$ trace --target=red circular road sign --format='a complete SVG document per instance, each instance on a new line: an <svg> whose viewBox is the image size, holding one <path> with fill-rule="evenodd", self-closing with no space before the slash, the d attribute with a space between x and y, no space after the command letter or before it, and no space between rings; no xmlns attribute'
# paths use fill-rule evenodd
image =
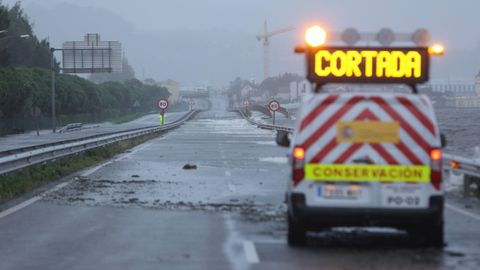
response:
<svg viewBox="0 0 480 270"><path fill-rule="evenodd" d="M161 110L166 110L168 107L168 100L166 98L162 98L157 101L157 107Z"/></svg>
<svg viewBox="0 0 480 270"><path fill-rule="evenodd" d="M269 102L268 106L270 110L275 112L279 110L280 108L280 102L276 100L273 100Z"/></svg>

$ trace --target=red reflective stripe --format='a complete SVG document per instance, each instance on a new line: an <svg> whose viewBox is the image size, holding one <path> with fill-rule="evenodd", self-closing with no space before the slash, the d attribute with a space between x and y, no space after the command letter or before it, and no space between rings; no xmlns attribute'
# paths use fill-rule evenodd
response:
<svg viewBox="0 0 480 270"><path fill-rule="evenodd" d="M338 95L333 95L335 96L330 96L328 97L323 101L313 110L309 112L309 113L303 120L300 127L300 131L303 131L312 121L316 119L318 115L319 115L330 105L338 98Z"/></svg>
<svg viewBox="0 0 480 270"><path fill-rule="evenodd" d="M407 148L403 142L398 142L400 143L396 144L397 148L408 158L413 165L422 165L423 163L419 160L415 154L410 151L408 147Z"/></svg>
<svg viewBox="0 0 480 270"><path fill-rule="evenodd" d="M399 164L399 163L389 152L385 150L383 146L379 144L370 144L378 154L384 158L387 163L392 165Z"/></svg>
<svg viewBox="0 0 480 270"><path fill-rule="evenodd" d="M324 159L325 156L338 145L336 138L333 138L327 145L310 160L310 163L317 163Z"/></svg>
<svg viewBox="0 0 480 270"><path fill-rule="evenodd" d="M349 158L359 149L364 145L360 143L356 143L352 145L351 145L345 152L332 163L336 164L342 164L346 162L348 158Z"/></svg>
<svg viewBox="0 0 480 270"><path fill-rule="evenodd" d="M397 97L396 99L406 108L432 133L432 135L436 136L435 131L435 129L431 121L420 111L418 109L411 101L404 97Z"/></svg>
<svg viewBox="0 0 480 270"><path fill-rule="evenodd" d="M337 122L337 120L350 110L350 109L360 101L364 99L364 97L356 96L351 99L332 116L319 128L303 143L305 150L308 150L310 146L318 140L318 138L322 136L331 126Z"/></svg>
<svg viewBox="0 0 480 270"><path fill-rule="evenodd" d="M402 117L385 102L382 98L377 96L378 97L371 97L371 99L381 107L383 108L386 113L390 115L393 119L399 122L402 129L406 131L412 138L425 152L428 156L430 147L428 143L425 142L425 141Z"/></svg>

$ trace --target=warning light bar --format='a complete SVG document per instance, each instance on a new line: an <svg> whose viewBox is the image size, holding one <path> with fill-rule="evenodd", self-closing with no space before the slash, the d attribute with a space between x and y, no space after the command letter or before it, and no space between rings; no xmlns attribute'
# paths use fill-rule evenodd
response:
<svg viewBox="0 0 480 270"><path fill-rule="evenodd" d="M439 44L434 44L428 48L428 52L432 55L443 55L445 51L445 49L443 45Z"/></svg>
<svg viewBox="0 0 480 270"><path fill-rule="evenodd" d="M394 48L390 47L386 48L362 47L309 47L306 52L307 56L308 79L313 82L320 83L396 83L413 84L422 83L428 81L429 73L429 53L428 48Z"/></svg>
<svg viewBox="0 0 480 270"><path fill-rule="evenodd" d="M305 33L305 41L309 46L314 47L318 47L324 44L326 41L327 34L325 30L319 26L315 26L308 28Z"/></svg>

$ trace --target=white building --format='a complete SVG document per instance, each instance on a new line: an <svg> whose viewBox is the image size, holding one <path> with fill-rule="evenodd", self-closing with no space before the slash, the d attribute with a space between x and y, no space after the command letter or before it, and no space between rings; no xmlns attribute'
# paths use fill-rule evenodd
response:
<svg viewBox="0 0 480 270"><path fill-rule="evenodd" d="M300 99L304 94L311 92L311 83L307 80L304 80L300 81L294 81L290 83L290 101L296 101Z"/></svg>
<svg viewBox="0 0 480 270"><path fill-rule="evenodd" d="M177 82L173 80L167 80L159 83L162 86L167 88L170 93L169 101L172 105L176 104L179 100L180 96L180 90L178 82Z"/></svg>

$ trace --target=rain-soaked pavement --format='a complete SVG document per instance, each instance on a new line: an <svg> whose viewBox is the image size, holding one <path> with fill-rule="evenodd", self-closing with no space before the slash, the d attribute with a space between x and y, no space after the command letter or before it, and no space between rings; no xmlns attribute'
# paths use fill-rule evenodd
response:
<svg viewBox="0 0 480 270"><path fill-rule="evenodd" d="M25 208L19 207L9 215L0 213L0 269L321 269L478 269L480 265L480 203L476 200L467 200L453 192L448 195L446 213L446 238L448 245L443 250L422 248L418 242L399 231L384 229L339 229L311 235L308 246L303 248L289 248L285 243L286 225L283 199L288 173L284 149L274 145L274 132L253 127L233 113L226 112L224 102L214 99L212 110L202 113L181 127L118 156L110 161L80 173L55 190L43 195Z"/></svg>

